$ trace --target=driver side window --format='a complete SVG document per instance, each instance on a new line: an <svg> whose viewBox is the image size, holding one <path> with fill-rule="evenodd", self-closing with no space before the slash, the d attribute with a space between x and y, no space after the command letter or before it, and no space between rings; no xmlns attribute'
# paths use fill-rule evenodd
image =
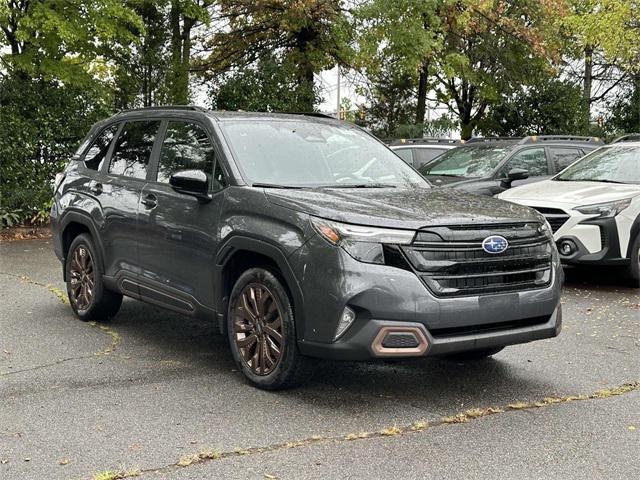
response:
<svg viewBox="0 0 640 480"><path fill-rule="evenodd" d="M548 166L544 148L534 148L523 150L515 154L506 164L501 170L500 177L506 177L509 172L514 169L523 169L528 171L530 177L549 175L548 170Z"/></svg>
<svg viewBox="0 0 640 480"><path fill-rule="evenodd" d="M215 155L215 150L205 131L199 125L184 121L169 121L163 142L158 166L157 181L163 183L169 183L170 176L181 170L202 170L207 176L210 186L213 178L214 190L218 190L225 186L226 182L219 166L214 173Z"/></svg>

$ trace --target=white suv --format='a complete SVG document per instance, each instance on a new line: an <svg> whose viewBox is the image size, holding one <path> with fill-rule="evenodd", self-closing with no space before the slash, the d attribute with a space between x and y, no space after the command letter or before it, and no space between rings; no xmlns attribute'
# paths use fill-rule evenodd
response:
<svg viewBox="0 0 640 480"><path fill-rule="evenodd" d="M499 194L499 198L535 208L546 217L551 225L563 264L586 265L594 264L626 267L636 286L640 286L640 142L620 142L598 149L574 163L550 180L517 187Z"/></svg>

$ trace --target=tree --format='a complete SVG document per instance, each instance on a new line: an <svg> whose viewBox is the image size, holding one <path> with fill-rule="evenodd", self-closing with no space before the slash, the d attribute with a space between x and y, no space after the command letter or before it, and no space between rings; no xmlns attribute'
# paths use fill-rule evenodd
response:
<svg viewBox="0 0 640 480"><path fill-rule="evenodd" d="M552 77L547 77L528 87L523 86L517 91L490 108L485 119L479 123L478 128L484 135L513 136L567 134L577 134L585 131L583 122L585 106L582 100L582 93L581 88L569 82L560 80Z"/></svg>
<svg viewBox="0 0 640 480"><path fill-rule="evenodd" d="M624 83L613 101L609 105L609 117L607 120L607 130L613 133L640 133L640 73L635 73L628 81Z"/></svg>
<svg viewBox="0 0 640 480"><path fill-rule="evenodd" d="M216 20L220 25L219 29L213 32L205 43L209 55L196 67L209 78L233 68L243 68L254 63L269 52L278 56L280 64L295 74L298 94L304 99L304 110L313 111L315 101L314 74L335 64L345 49L344 37L347 27L340 0L220 0Z"/></svg>
<svg viewBox="0 0 640 480"><path fill-rule="evenodd" d="M289 69L282 65L274 55L267 55L253 65L238 69L225 75L221 81L215 82L211 92L211 103L213 109L230 110L292 112L298 112L307 110L307 92L301 92L296 77L296 72ZM314 104L320 101L318 89L314 87ZM286 96L282 92L287 92Z"/></svg>
<svg viewBox="0 0 640 480"><path fill-rule="evenodd" d="M169 95L170 103L177 104L187 104L189 100L189 74L191 67L192 31L199 23L208 23L209 19L208 8L213 4L213 0L170 0L169 19L169 25L171 34L170 51L171 67L169 77Z"/></svg>
<svg viewBox="0 0 640 480"><path fill-rule="evenodd" d="M569 14L559 20L568 41L566 53L574 58L582 57L583 68L581 81L583 86L583 100L589 113L593 103L603 99L636 72L640 71L640 7L637 1L621 0L569 0ZM593 86L595 81L602 81L605 85L603 91L594 95ZM584 122L589 123L588 113Z"/></svg>
<svg viewBox="0 0 640 480"><path fill-rule="evenodd" d="M554 41L557 37L553 19L562 14L562 1L548 1L526 0L515 2L496 0L481 2L466 0L444 9L445 40L444 46L435 59L436 69L434 74L438 99L450 105L460 124L462 139L470 138L475 128L483 119L488 107L499 102L502 95L508 96L538 76L539 72L549 69L551 64L559 60L559 44Z"/></svg>
<svg viewBox="0 0 640 480"><path fill-rule="evenodd" d="M392 61L396 76L414 79L417 88L414 123L421 124L425 121L426 99L429 88L430 67L433 70L433 56L442 49L444 37L444 28L440 14L443 7L453 3L452 1L432 0L373 0L362 4L354 12L355 21L359 32L358 39L359 50L356 59L357 66L371 75L377 75Z"/></svg>

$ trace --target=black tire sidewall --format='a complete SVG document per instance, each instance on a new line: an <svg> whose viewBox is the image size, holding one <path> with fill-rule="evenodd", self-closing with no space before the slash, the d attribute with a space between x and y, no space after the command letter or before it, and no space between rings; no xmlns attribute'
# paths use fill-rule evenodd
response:
<svg viewBox="0 0 640 480"><path fill-rule="evenodd" d="M261 268L252 268L240 275L233 288L228 302L227 321L227 332L231 351L235 361L249 382L260 388L270 390L281 388L288 383L296 368L300 357L297 347L295 323L292 305L288 293L276 276L269 271ZM283 346L283 356L275 369L267 375L256 375L245 363L235 343L232 310L237 299L244 288L251 283L263 284L273 295L282 315L284 339Z"/></svg>
<svg viewBox="0 0 640 480"><path fill-rule="evenodd" d="M632 241L630 244L630 259L631 263L629 269L631 280L633 282L633 286L640 287L640 258L639 260L640 252L639 253L640 245L640 233Z"/></svg>
<svg viewBox="0 0 640 480"><path fill-rule="evenodd" d="M86 321L97 319L93 317L104 317L97 311L97 307L101 305L105 292L102 277L102 271L96 250L90 237L86 234L80 234L72 242L69 248L65 264L65 268L67 293L71 307L77 317L81 320ZM70 274L70 266L73 253L80 245L88 250L91 256L93 262L94 276L94 289L92 298L89 307L84 310L79 310L71 299Z"/></svg>

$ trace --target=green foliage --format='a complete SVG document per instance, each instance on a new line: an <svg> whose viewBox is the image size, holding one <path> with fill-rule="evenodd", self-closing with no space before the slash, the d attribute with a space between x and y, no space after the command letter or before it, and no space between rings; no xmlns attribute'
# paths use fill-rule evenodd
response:
<svg viewBox="0 0 640 480"><path fill-rule="evenodd" d="M212 53L196 67L211 76L236 68L242 69L253 64L266 53L277 55L279 63L294 73L299 88L296 93L306 95L302 111L313 111L316 96L314 90L314 74L333 65L346 54L347 49L344 39L348 31L347 23L340 0L309 0L303 1L257 0L250 2L243 0L220 0L220 15L218 19L221 25L204 45Z"/></svg>
<svg viewBox="0 0 640 480"><path fill-rule="evenodd" d="M306 84L300 84L297 79L295 70L277 60L275 56L271 55L263 58L253 65L238 69L228 74L220 81L215 84L211 91L211 105L213 109L228 110L290 112L299 112L308 110L307 102L310 95L314 96L314 104L320 103L319 89L314 86L311 94L307 90L310 86ZM288 92L284 96L283 92Z"/></svg>
<svg viewBox="0 0 640 480"><path fill-rule="evenodd" d="M631 81L624 83L619 93L609 106L609 115L606 121L606 127L609 132L624 133L635 133L640 132L640 74L633 76Z"/></svg>
<svg viewBox="0 0 640 480"><path fill-rule="evenodd" d="M485 135L512 136L563 134L571 133L576 134L583 133L584 124L583 120L586 115L586 106L582 100L582 92L580 88L570 83L552 78L548 78L529 87L522 87L515 93L491 107L486 118L479 125L480 132Z"/></svg>
<svg viewBox="0 0 640 480"><path fill-rule="evenodd" d="M60 172L92 124L110 113L109 98L101 88L92 89L63 85L59 82L26 79L21 75L2 78L0 85L0 123L3 129L0 139L0 201L3 213L16 212L20 219L34 223L42 222L46 218L52 194L51 183L56 173Z"/></svg>

